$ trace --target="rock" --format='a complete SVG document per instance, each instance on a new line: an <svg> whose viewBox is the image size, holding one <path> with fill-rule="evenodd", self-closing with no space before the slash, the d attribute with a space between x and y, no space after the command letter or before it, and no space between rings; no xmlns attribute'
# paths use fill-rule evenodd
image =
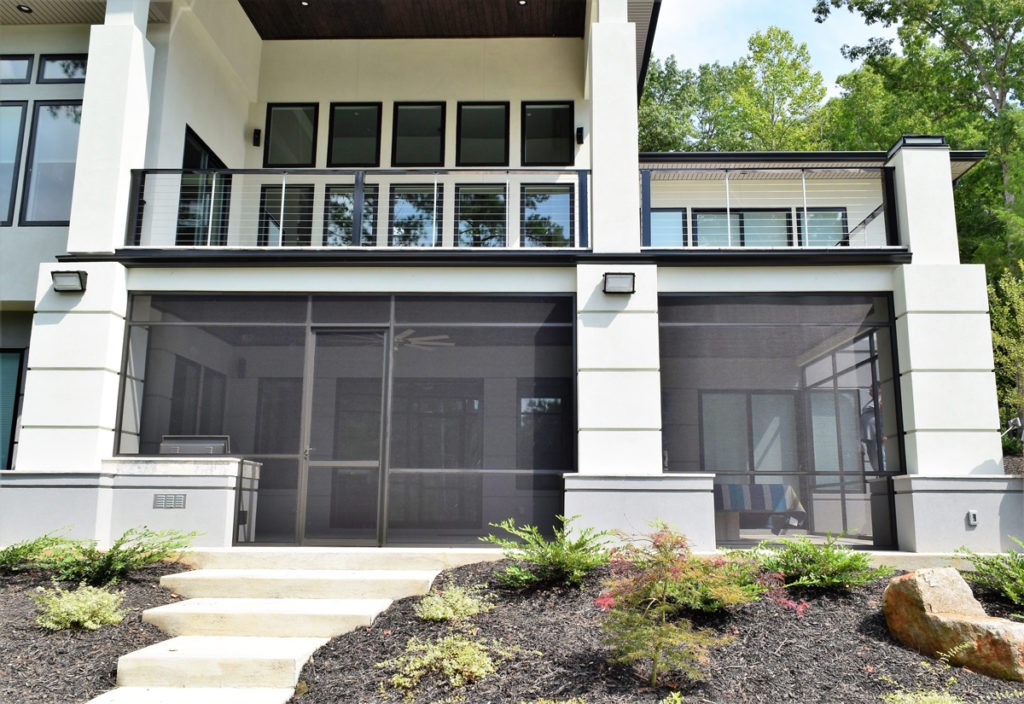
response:
<svg viewBox="0 0 1024 704"><path fill-rule="evenodd" d="M967 584L954 568L928 568L891 579L883 598L883 609L890 632L905 645L933 657L944 657L952 664L965 666L976 672L1008 680L1024 681L1024 624L987 616Z"/></svg>

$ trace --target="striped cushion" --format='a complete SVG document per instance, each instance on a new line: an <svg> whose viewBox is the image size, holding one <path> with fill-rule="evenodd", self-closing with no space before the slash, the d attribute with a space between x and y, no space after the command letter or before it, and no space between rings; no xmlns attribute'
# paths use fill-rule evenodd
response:
<svg viewBox="0 0 1024 704"><path fill-rule="evenodd" d="M756 485L716 484L714 488L715 511L751 511L772 512L803 511L803 507L795 490L790 486L783 484L760 484Z"/></svg>

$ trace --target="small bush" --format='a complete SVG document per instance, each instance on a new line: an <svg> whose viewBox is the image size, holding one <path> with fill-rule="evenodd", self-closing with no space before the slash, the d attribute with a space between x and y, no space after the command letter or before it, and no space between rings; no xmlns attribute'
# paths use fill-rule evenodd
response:
<svg viewBox="0 0 1024 704"><path fill-rule="evenodd" d="M673 692L658 702L658 704L685 704L682 695L678 692Z"/></svg>
<svg viewBox="0 0 1024 704"><path fill-rule="evenodd" d="M184 533L175 530L155 531L144 527L128 530L105 551L98 549L95 543L77 541L57 552L49 566L56 570L56 580L83 582L95 586L114 584L131 572L151 563L172 557L189 545L198 532Z"/></svg>
<svg viewBox="0 0 1024 704"><path fill-rule="evenodd" d="M1024 544L1015 537L1009 536L1022 550L1015 551L1010 549L1001 554L989 556L979 555L965 548L957 550L974 566L974 572L963 572L966 580L980 587L1000 593L1016 605L1024 604Z"/></svg>
<svg viewBox="0 0 1024 704"><path fill-rule="evenodd" d="M423 641L414 637L407 642L403 656L378 664L377 667L397 667L399 671L389 679L394 687L409 690L415 689L426 675L442 676L452 687L461 687L468 683L482 678L496 670L491 654L496 651L481 642L473 640L461 634L454 634L432 641Z"/></svg>
<svg viewBox="0 0 1024 704"><path fill-rule="evenodd" d="M517 588L526 587L541 587L579 584L588 571L608 562L607 538L611 535L608 531L598 532L591 528L582 529L575 538L568 537L569 526L578 516L567 519L561 515L556 517L562 526L554 528L554 536L550 541L543 536L539 528L531 525L517 526L511 518L499 524L489 524L519 539L518 541L498 537L492 534L480 540L500 545L506 557L525 563L521 566L512 566L497 574L498 579L505 585Z"/></svg>
<svg viewBox="0 0 1024 704"><path fill-rule="evenodd" d="M37 593L30 594L41 611L36 620L39 625L52 630L63 630L71 628L82 628L94 631L103 625L120 623L126 614L122 609L123 595L119 593L113 593L104 588L93 587L83 584L74 590L65 590L56 585L53 589L38 588Z"/></svg>
<svg viewBox="0 0 1024 704"><path fill-rule="evenodd" d="M487 612L495 608L489 597L481 597L476 595L483 587L478 585L471 587L464 587L454 586L434 592L422 598L413 608L415 614L422 620L440 622L461 622L478 614Z"/></svg>
<svg viewBox="0 0 1024 704"><path fill-rule="evenodd" d="M754 551L764 572L782 574L786 586L801 586L831 589L838 588L846 589L867 584L892 573L888 568L872 568L867 554L853 551L837 543L838 537L830 534L825 542L818 544L803 536L761 543Z"/></svg>
<svg viewBox="0 0 1024 704"><path fill-rule="evenodd" d="M0 572L14 572L22 570L47 567L55 554L77 542L65 537L51 532L37 538L20 542L0 550Z"/></svg>

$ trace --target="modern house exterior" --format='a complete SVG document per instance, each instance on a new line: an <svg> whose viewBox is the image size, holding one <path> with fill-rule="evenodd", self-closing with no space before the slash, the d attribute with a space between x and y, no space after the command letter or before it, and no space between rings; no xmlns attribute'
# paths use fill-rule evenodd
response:
<svg viewBox="0 0 1024 704"><path fill-rule="evenodd" d="M0 545L60 529L105 543L134 525L201 531L197 545L452 545L473 543L504 518L550 527L556 515L580 515L577 524L639 532L658 519L674 524L700 548L750 544L773 535L842 533L852 545L918 551L1001 550L1024 526L1022 480L1003 475L984 271L959 262L952 185L984 155L950 150L940 136L906 135L887 152L637 154L637 101L657 22L659 0L118 0L76 3L32 0L0 9L0 312Z"/></svg>

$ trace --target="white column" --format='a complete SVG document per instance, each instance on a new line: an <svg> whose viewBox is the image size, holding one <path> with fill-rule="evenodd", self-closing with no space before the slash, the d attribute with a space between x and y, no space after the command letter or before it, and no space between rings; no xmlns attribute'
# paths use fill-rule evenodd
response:
<svg viewBox="0 0 1024 704"><path fill-rule="evenodd" d="M887 165L895 168L894 175L900 242L911 249L914 264L931 264L946 265L959 263L959 255L948 146L943 145L929 146L908 146L901 141L894 147Z"/></svg>
<svg viewBox="0 0 1024 704"><path fill-rule="evenodd" d="M154 49L145 37L149 0L107 0L105 24L93 26L90 33L89 63L84 94L68 240L68 252L108 252L123 245L129 198L130 170L144 166L149 115Z"/></svg>
<svg viewBox="0 0 1024 704"><path fill-rule="evenodd" d="M592 247L597 252L634 252L640 250L638 132L636 88L636 27L627 21L625 0L595 0L598 12L596 20L589 28L588 92L591 98L592 116Z"/></svg>

